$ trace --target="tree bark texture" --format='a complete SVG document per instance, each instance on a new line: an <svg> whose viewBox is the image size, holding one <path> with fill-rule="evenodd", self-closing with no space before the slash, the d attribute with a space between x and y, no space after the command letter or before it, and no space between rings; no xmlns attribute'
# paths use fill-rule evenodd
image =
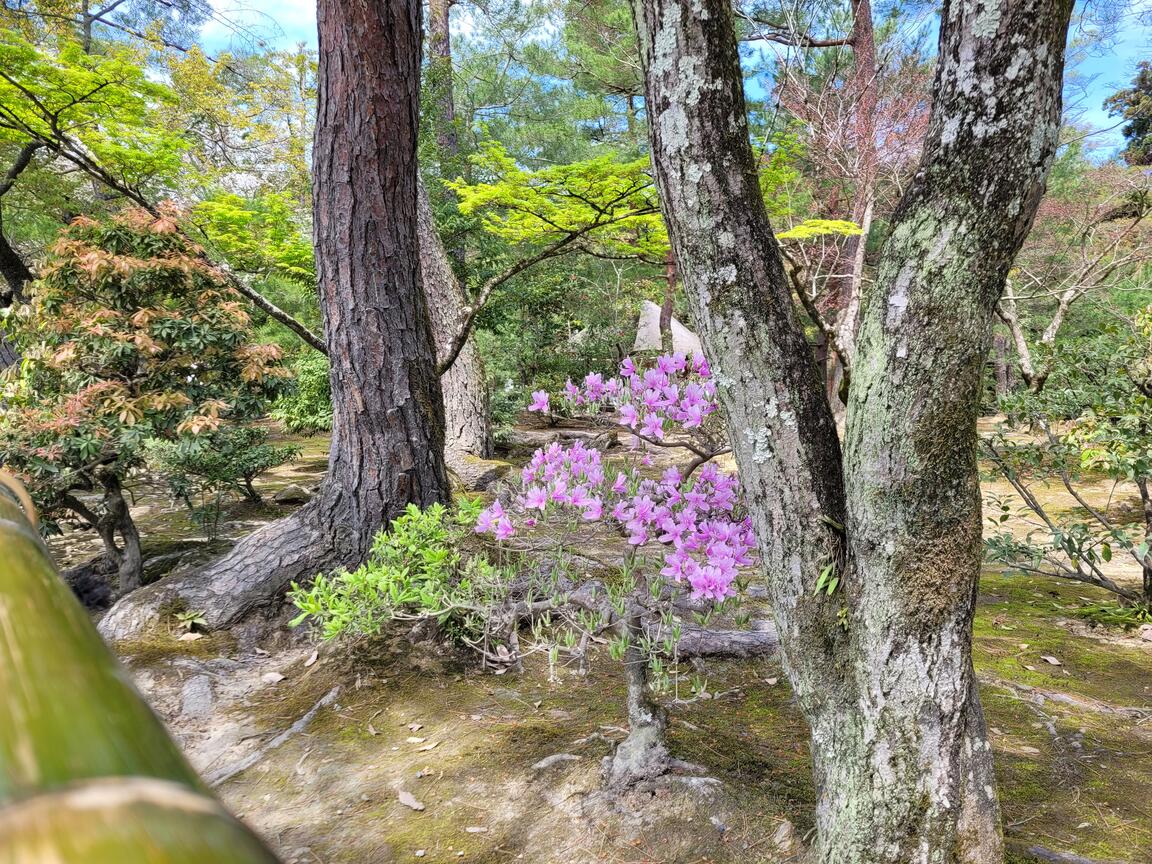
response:
<svg viewBox="0 0 1152 864"><path fill-rule="evenodd" d="M719 388L762 554L787 672L810 726L818 799L813 860L830 864L984 864L1004 857L991 756L971 663L971 628L981 551L975 424L993 314L1007 271L1031 224L1056 144L1064 45L1071 0L945 0L930 130L920 169L894 217L874 291L865 304L853 369L843 458L818 376L794 313L779 256L756 185L730 7L721 0L633 0L646 81L653 155L670 237ZM839 577L839 590L816 592L821 573Z"/></svg>
<svg viewBox="0 0 1152 864"><path fill-rule="evenodd" d="M454 0L429 0L428 44L430 56L428 66L435 114L434 131L440 158L441 174L448 179L454 179L461 169L460 150L455 111L450 26L450 10Z"/></svg>
<svg viewBox="0 0 1152 864"><path fill-rule="evenodd" d="M411 503L423 507L450 499L444 460L444 416L431 325L422 287L417 229L417 174L416 153L422 32L419 0L320 0L319 5L319 99L314 148L314 239L325 337L331 369L333 424L327 476L317 496L293 516L256 531L206 571L144 588L117 604L100 624L104 635L120 639L155 619L158 603L177 598L189 608L201 611L210 627L225 627L256 606L269 603L294 580L304 580L323 570L361 564L376 534Z"/></svg>
<svg viewBox="0 0 1152 864"><path fill-rule="evenodd" d="M483 364L475 340L474 332L470 331L457 357L440 376L445 416L445 455L449 465L465 456L488 458L491 454L487 384ZM439 360L443 361L451 349L468 301L463 288L453 270L435 224L427 191L420 181L417 213L421 274Z"/></svg>

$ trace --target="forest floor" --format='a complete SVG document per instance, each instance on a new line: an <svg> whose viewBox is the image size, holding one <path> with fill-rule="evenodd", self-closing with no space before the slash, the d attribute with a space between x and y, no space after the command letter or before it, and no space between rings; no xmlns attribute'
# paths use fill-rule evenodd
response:
<svg viewBox="0 0 1152 864"><path fill-rule="evenodd" d="M708 679L707 697L671 704L670 745L675 756L706 768L707 778L672 778L647 791L612 799L599 792L600 761L624 732L624 684L620 664L598 656L584 675L570 668L550 669L544 655L529 657L524 674L492 675L444 646L394 639L355 646L315 646L306 633L283 625L255 625L183 642L175 632L120 647L138 683L188 754L233 810L268 839L286 862L532 862L536 864L688 864L783 861L808 831L814 800L805 727L777 661L709 661L699 669ZM1089 586L987 571L982 581L975 630L975 658L995 753L1005 828L1014 864L1042 860L1026 851L1035 845L1092 859L1152 864L1152 643L1140 633L1090 626L1079 610L1110 598ZM302 462L276 472L267 487L314 483L323 469L322 439L313 439ZM140 519L146 535L157 524L177 531L179 515L159 505ZM1101 485L1090 493L1118 510L1130 505L1135 491ZM234 537L271 513L236 513L224 536ZM1048 504L1067 511L1075 503L1049 488ZM1010 530L1027 531L1021 516L1013 514ZM987 491L1007 495L1009 490L989 482ZM616 557L609 540L598 552ZM1118 567L1115 578L1136 578Z"/></svg>

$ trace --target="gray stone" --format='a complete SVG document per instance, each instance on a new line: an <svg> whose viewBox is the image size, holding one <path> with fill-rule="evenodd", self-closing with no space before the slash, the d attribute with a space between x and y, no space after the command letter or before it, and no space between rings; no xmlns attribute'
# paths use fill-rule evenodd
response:
<svg viewBox="0 0 1152 864"><path fill-rule="evenodd" d="M286 486L274 494L272 499L275 503L283 505L289 505L304 504L311 500L312 496L310 492L298 484L293 483Z"/></svg>
<svg viewBox="0 0 1152 864"><path fill-rule="evenodd" d="M187 680L181 690L181 714L190 718L203 718L211 715L215 704L215 698L211 680L208 675L197 675Z"/></svg>

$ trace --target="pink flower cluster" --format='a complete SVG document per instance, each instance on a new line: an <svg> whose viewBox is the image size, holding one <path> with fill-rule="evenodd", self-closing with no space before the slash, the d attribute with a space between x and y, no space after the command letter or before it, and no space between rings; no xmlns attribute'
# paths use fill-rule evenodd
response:
<svg viewBox="0 0 1152 864"><path fill-rule="evenodd" d="M668 468L659 481L641 477L635 469L617 472L609 481L599 452L578 442L566 448L556 443L537 451L522 472L522 490L506 508L498 500L480 514L475 531L494 534L499 540L511 537L517 528L514 519L526 527L536 524L537 516L549 512L578 514L582 520L610 522L622 526L631 545L642 548L657 543L663 556L661 575L676 583L687 582L693 598L707 597L720 600L735 593L732 587L739 567L752 563L755 543L749 517L738 515L738 481L709 462L686 481L677 468Z"/></svg>
<svg viewBox="0 0 1152 864"><path fill-rule="evenodd" d="M629 357L624 360L619 369L619 376L605 380L600 373L590 373L580 386L568 380L560 399L571 408L594 409L607 404L617 408L619 423L650 439L663 440L666 432L665 422L676 423L689 430L699 428L707 416L716 411L715 386L707 360L699 353L692 358L679 354L665 354L658 357L655 366L641 371ZM548 392L541 390L533 393L529 411L546 413L550 410Z"/></svg>

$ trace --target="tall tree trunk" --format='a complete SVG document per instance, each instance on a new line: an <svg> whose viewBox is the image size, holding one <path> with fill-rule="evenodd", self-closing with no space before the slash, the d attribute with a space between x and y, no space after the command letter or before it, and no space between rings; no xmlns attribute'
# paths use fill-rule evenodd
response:
<svg viewBox="0 0 1152 864"><path fill-rule="evenodd" d="M141 589L116 605L100 624L110 638L122 638L155 619L160 604L175 597L202 613L211 627L227 626L255 606L272 602L291 581L307 579L322 570L359 565L365 557L376 533L412 503L421 507L450 500L444 460L444 415L430 321L421 283L417 227L417 127L422 33L420 0L385 0L367 5L345 0L320 0L317 7L320 44L318 78L319 99L314 149L314 237L325 336L331 368L333 423L328 472L317 496L296 514L253 533L207 571Z"/></svg>
<svg viewBox="0 0 1152 864"><path fill-rule="evenodd" d="M1064 45L1071 0L1012 0L989 8L980 0L945 0L931 124L920 171L897 212L865 315L853 367L843 468L831 415L792 308L781 263L756 185L730 7L721 1L633 0L646 79L654 164L673 246L732 429L743 430L732 442L763 555L786 669L810 726L818 797L814 860L828 864L981 864L1003 860L991 755L971 664L971 623L980 564L980 524L975 425L992 315L1011 262L1030 225L1056 145ZM815 594L821 571L840 576L838 592Z"/></svg>
<svg viewBox="0 0 1152 864"><path fill-rule="evenodd" d="M474 333L470 332L455 361L440 377L445 416L445 457L449 467L465 456L488 458L491 454L488 393L484 367L476 345ZM439 360L443 359L451 348L468 299L452 268L435 224L426 188L419 182L417 213L421 274Z"/></svg>
<svg viewBox="0 0 1152 864"><path fill-rule="evenodd" d="M441 175L453 180L460 171L459 159L460 155L459 137L456 125L450 27L450 10L454 0L429 0L428 42L430 56L428 66L435 115L434 132L440 159Z"/></svg>
<svg viewBox="0 0 1152 864"><path fill-rule="evenodd" d="M450 24L450 10L456 0L429 0L428 45L430 56L428 64L428 81L434 133L441 178L455 179L465 173L466 164L461 155L458 126L456 118ZM465 275L467 264L467 246L461 234L446 252L458 274ZM455 192L444 188L443 195L454 204L458 201Z"/></svg>

